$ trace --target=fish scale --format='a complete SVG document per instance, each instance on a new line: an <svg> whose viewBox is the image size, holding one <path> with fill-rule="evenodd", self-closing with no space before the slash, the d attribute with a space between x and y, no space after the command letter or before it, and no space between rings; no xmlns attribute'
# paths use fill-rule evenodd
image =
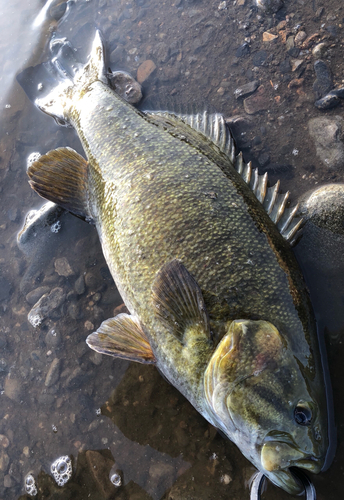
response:
<svg viewBox="0 0 344 500"><path fill-rule="evenodd" d="M31 186L44 197L95 223L106 260L120 293L131 315L123 314L105 321L87 339L88 345L99 352L126 359L155 364L168 380L184 394L200 413L236 443L246 457L277 485L292 493L299 493L301 487L288 469L294 465L319 473L328 447L324 386L320 354L311 306L303 278L289 246L272 220L278 224L283 235L293 237L301 222L292 221L297 210L284 208L289 194L278 195L279 182L274 188L267 188L267 176L260 176L239 156L235 159L233 141L221 115L181 115L165 112L142 112L132 107L108 87L105 71L102 41L97 33L88 64L77 70L73 81L67 80L62 70L64 54L61 48L55 67L60 74L60 83L49 95L36 101L37 106L58 120L73 125L81 140L88 161L69 148L60 148L40 157L28 170Z"/></svg>

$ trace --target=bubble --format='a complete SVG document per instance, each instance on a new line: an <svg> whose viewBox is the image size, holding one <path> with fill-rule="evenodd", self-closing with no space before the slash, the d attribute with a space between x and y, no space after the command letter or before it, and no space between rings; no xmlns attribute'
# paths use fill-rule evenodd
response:
<svg viewBox="0 0 344 500"><path fill-rule="evenodd" d="M116 487L117 487L121 486L122 482L122 480L121 476L117 471L115 464L111 469L109 474L109 478L112 484Z"/></svg>
<svg viewBox="0 0 344 500"><path fill-rule="evenodd" d="M72 464L71 460L69 456L63 456L54 461L51 467L51 472L56 482L60 486L64 486L68 482L72 475Z"/></svg>
<svg viewBox="0 0 344 500"><path fill-rule="evenodd" d="M61 228L61 223L59 220L57 221L53 224L51 226L50 231L54 233L58 233Z"/></svg>
<svg viewBox="0 0 344 500"><path fill-rule="evenodd" d="M29 474L27 474L24 480L24 484L25 490L28 495L33 496L37 495L37 489L34 477L33 476L30 472Z"/></svg>
<svg viewBox="0 0 344 500"><path fill-rule="evenodd" d="M34 328L38 327L42 322L43 318L39 314L33 315L31 316L29 313L28 318L28 319L31 324Z"/></svg>

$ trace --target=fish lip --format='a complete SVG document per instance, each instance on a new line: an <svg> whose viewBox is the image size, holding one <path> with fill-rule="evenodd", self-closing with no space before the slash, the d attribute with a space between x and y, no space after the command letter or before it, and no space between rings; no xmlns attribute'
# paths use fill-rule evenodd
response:
<svg viewBox="0 0 344 500"><path fill-rule="evenodd" d="M263 472L270 481L275 485L279 487L288 493L294 495L299 495L304 491L304 487L302 483L289 469L271 471L273 472Z"/></svg>

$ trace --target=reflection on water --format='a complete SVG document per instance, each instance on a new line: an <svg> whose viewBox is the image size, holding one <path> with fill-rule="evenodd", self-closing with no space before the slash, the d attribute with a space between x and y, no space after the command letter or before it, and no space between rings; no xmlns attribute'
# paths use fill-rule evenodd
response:
<svg viewBox="0 0 344 500"><path fill-rule="evenodd" d="M24 494L24 478L30 471L37 482L38 498L89 498L152 499L248 498L248 482L254 470L233 445L222 438L152 367L131 365L124 361L102 357L86 348L85 339L122 302L107 269L94 228L64 212L57 214L57 219L36 231L31 241L19 250L15 239L28 211L42 204L28 186L25 170L27 156L68 144L82 154L80 143L73 130L59 127L30 103L15 81L15 75L25 67L46 60L48 42L55 31L57 37L67 36L85 60L93 28L100 27L104 36L109 64L113 70L125 70L134 75L143 62L150 61L143 81L144 99L142 106L188 106L215 108L229 118L234 116L233 129L238 145L261 171L268 171L272 182L280 178L284 190L290 189L295 198L323 181L342 182L342 172L322 165L316 156L314 144L307 131L308 120L321 114L313 105L314 59L310 49L298 48L295 37L302 30L308 36L319 32L318 42L326 44L325 60L330 64L335 82L341 82L344 74L341 51L343 7L340 0L304 2L291 0L274 16L255 11L249 0L236 1L177 0L165 3L154 0L80 0L67 5L63 1L2 3L0 23L1 115L0 138L1 215L0 226L0 498L15 499ZM319 499L338 500L344 492L341 464L343 459L342 378L342 268L340 262L328 272L314 259L307 259L310 249L305 237L295 252L303 265L316 308L316 316L321 329L325 331L333 384L339 443L335 460L329 471L314 479ZM246 112L242 98L236 99L239 87L257 80L263 87L260 111L252 115ZM74 471L71 480L61 489L49 473L52 462L60 456L71 456ZM28 312L44 296L50 297L44 318L36 328L28 321ZM269 485L265 498L281 500L292 497ZM110 469L121 476L123 484L116 489L109 480ZM341 113L341 108L326 112L327 117ZM61 227L57 232L51 231L51 225L58 221ZM272 34L271 41L263 41L265 32Z"/></svg>

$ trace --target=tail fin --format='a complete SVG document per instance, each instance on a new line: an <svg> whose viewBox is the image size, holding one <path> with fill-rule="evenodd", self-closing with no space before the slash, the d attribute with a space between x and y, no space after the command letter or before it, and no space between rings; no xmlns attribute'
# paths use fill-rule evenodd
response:
<svg viewBox="0 0 344 500"><path fill-rule="evenodd" d="M100 31L97 30L92 46L88 62L84 65L77 60L75 51L69 41L65 39L59 39L53 40L50 46L52 57L51 61L34 68L29 68L18 75L17 79L30 99L34 101L38 108L47 114L53 116L59 124L64 125L69 123L71 107L73 102L81 96L89 85L96 81L100 81L107 84L108 82L106 74L104 58L104 49ZM45 92L44 96L37 98L37 92Z"/></svg>

